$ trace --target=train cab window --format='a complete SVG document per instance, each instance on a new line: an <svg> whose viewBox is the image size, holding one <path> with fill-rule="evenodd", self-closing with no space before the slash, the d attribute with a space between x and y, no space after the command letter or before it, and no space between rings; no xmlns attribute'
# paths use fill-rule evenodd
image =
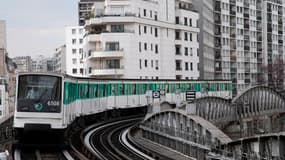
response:
<svg viewBox="0 0 285 160"><path fill-rule="evenodd" d="M59 77L48 75L20 75L18 79L18 92L17 97L18 111L41 112L60 112L61 96L61 81L62 83L61 77Z"/></svg>

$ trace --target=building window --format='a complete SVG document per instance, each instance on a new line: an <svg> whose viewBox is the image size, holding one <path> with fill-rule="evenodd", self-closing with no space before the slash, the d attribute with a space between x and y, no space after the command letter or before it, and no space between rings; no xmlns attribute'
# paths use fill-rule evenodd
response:
<svg viewBox="0 0 285 160"><path fill-rule="evenodd" d="M188 47L186 47L184 48L185 54L185 56L188 56Z"/></svg>
<svg viewBox="0 0 285 160"><path fill-rule="evenodd" d="M144 12L144 16L146 16L146 9L144 9L143 12Z"/></svg>
<svg viewBox="0 0 285 160"><path fill-rule="evenodd" d="M141 35L141 26L139 24L139 35Z"/></svg>
<svg viewBox="0 0 285 160"><path fill-rule="evenodd" d="M150 10L150 16L152 19L152 10Z"/></svg>
<svg viewBox="0 0 285 160"><path fill-rule="evenodd" d="M72 29L72 34L76 34L76 29Z"/></svg>
<svg viewBox="0 0 285 160"><path fill-rule="evenodd" d="M122 25L111 25L111 32L124 32L124 25L120 24Z"/></svg>
<svg viewBox="0 0 285 160"><path fill-rule="evenodd" d="M151 42L151 51L153 51L153 44Z"/></svg>
<svg viewBox="0 0 285 160"><path fill-rule="evenodd" d="M120 67L120 60L118 59L112 59L110 60L106 60L106 69L119 69Z"/></svg>
<svg viewBox="0 0 285 160"><path fill-rule="evenodd" d="M83 34L83 29L79 29L79 33L82 34Z"/></svg>
<svg viewBox="0 0 285 160"><path fill-rule="evenodd" d="M193 71L193 64L194 63L190 62L190 70Z"/></svg>
<svg viewBox="0 0 285 160"><path fill-rule="evenodd" d="M179 24L179 17L177 15L176 20L176 24Z"/></svg>
<svg viewBox="0 0 285 160"><path fill-rule="evenodd" d="M185 70L188 71L189 69L188 62L185 62Z"/></svg>
<svg viewBox="0 0 285 160"><path fill-rule="evenodd" d="M79 50L80 55L81 54L83 53L83 49L81 47Z"/></svg>
<svg viewBox="0 0 285 160"><path fill-rule="evenodd" d="M72 53L75 54L77 53L77 49L72 49Z"/></svg>
<svg viewBox="0 0 285 160"><path fill-rule="evenodd" d="M73 74L76 74L77 73L77 69L75 68L73 68L72 71Z"/></svg>
<svg viewBox="0 0 285 160"><path fill-rule="evenodd" d="M176 55L181 55L180 49L180 45L175 45L176 54L175 52Z"/></svg>
<svg viewBox="0 0 285 160"><path fill-rule="evenodd" d="M142 60L140 58L139 63L139 68L142 69Z"/></svg>
<svg viewBox="0 0 285 160"><path fill-rule="evenodd" d="M187 41L188 41L188 33L186 32L184 32L184 40Z"/></svg>
<svg viewBox="0 0 285 160"><path fill-rule="evenodd" d="M156 11L155 10L154 17L155 21L159 20L158 19L158 16Z"/></svg>
<svg viewBox="0 0 285 160"><path fill-rule="evenodd" d="M90 66L88 71L90 75L91 72L92 74L92 68Z"/></svg>
<svg viewBox="0 0 285 160"><path fill-rule="evenodd" d="M180 40L180 33L181 32L177 31L175 33L175 40Z"/></svg>
<svg viewBox="0 0 285 160"><path fill-rule="evenodd" d="M76 44L76 39L72 39L72 44Z"/></svg>
<svg viewBox="0 0 285 160"><path fill-rule="evenodd" d="M147 67L147 60L145 60L145 67Z"/></svg>
<svg viewBox="0 0 285 160"><path fill-rule="evenodd" d="M151 68L153 68L153 60L151 60Z"/></svg>
<svg viewBox="0 0 285 160"><path fill-rule="evenodd" d="M159 61L157 60L155 60L155 69L158 70L159 69L158 65L159 67Z"/></svg>
<svg viewBox="0 0 285 160"><path fill-rule="evenodd" d="M158 37L158 30L159 29L155 28L155 37Z"/></svg>
<svg viewBox="0 0 285 160"><path fill-rule="evenodd" d="M188 21L187 17L184 17L184 25L187 26L188 25Z"/></svg>
<svg viewBox="0 0 285 160"><path fill-rule="evenodd" d="M106 51L118 51L119 49L119 42L106 42Z"/></svg>
<svg viewBox="0 0 285 160"><path fill-rule="evenodd" d="M139 52L141 52L141 42L139 42Z"/></svg>
<svg viewBox="0 0 285 160"><path fill-rule="evenodd" d="M77 59L75 58L73 58L72 61L73 64L76 64L77 63Z"/></svg>
<svg viewBox="0 0 285 160"><path fill-rule="evenodd" d="M183 77L180 75L176 75L176 79L179 80Z"/></svg>
<svg viewBox="0 0 285 160"><path fill-rule="evenodd" d="M192 19L190 17L189 22L189 26L192 26Z"/></svg>
<svg viewBox="0 0 285 160"><path fill-rule="evenodd" d="M83 39L79 39L79 43L82 44L83 43Z"/></svg>
<svg viewBox="0 0 285 160"><path fill-rule="evenodd" d="M192 41L192 33L190 33L190 41Z"/></svg>
<svg viewBox="0 0 285 160"><path fill-rule="evenodd" d="M182 70L181 65L181 60L177 60L175 61L176 67L177 72L178 71Z"/></svg>
<svg viewBox="0 0 285 160"><path fill-rule="evenodd" d="M155 53L158 53L158 45L156 43L155 48Z"/></svg>
<svg viewBox="0 0 285 160"><path fill-rule="evenodd" d="M144 26L144 32L146 35L147 31L147 26Z"/></svg>
<svg viewBox="0 0 285 160"><path fill-rule="evenodd" d="M80 74L83 74L83 68L80 68Z"/></svg>
<svg viewBox="0 0 285 160"><path fill-rule="evenodd" d="M147 50L147 43L144 43L144 49Z"/></svg>

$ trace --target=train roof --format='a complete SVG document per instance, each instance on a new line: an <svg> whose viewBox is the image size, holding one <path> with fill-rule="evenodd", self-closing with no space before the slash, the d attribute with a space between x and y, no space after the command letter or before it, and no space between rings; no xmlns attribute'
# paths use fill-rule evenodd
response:
<svg viewBox="0 0 285 160"><path fill-rule="evenodd" d="M85 80L89 80L106 81L158 81L156 82L165 81L173 82L178 81L186 82L188 81L192 82L196 81L205 82L215 82L219 81L224 82L232 82L231 80L227 80L215 79L216 80L210 79L179 79L181 80L173 79L127 79L109 78L103 78L85 77L77 77L65 74L60 73L46 72L21 72L17 74L20 75L46 75L57 76L61 76L69 79L80 80L84 81Z"/></svg>

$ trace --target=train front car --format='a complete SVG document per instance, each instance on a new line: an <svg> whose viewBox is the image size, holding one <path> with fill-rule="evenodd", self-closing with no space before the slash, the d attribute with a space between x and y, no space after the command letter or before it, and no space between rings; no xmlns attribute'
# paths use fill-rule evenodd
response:
<svg viewBox="0 0 285 160"><path fill-rule="evenodd" d="M28 131L49 130L56 129L60 130L65 128L66 126L63 125L62 100L62 86L63 76L56 74L32 73L21 73L23 74L18 74L16 84L15 114L14 115L14 128L18 130Z"/></svg>

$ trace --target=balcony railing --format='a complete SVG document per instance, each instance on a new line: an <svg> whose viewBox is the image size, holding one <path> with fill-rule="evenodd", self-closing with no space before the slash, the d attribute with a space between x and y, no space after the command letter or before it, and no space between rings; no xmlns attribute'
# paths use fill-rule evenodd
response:
<svg viewBox="0 0 285 160"><path fill-rule="evenodd" d="M91 73L89 73L89 75L94 76L116 76L123 75L124 73L124 68L125 67L121 66L117 68L109 67L97 68L93 68L91 69Z"/></svg>
<svg viewBox="0 0 285 160"><path fill-rule="evenodd" d="M124 51L123 49L117 50L109 50L97 49L95 50L89 50L88 53L88 57L95 58L114 58L118 57L116 58L124 57Z"/></svg>
<svg viewBox="0 0 285 160"><path fill-rule="evenodd" d="M133 30L129 30L123 29L125 30L117 31L111 31L107 30L97 31L92 31L92 30L88 32L83 36L86 36L91 34L95 34L110 33L135 33L135 31Z"/></svg>

